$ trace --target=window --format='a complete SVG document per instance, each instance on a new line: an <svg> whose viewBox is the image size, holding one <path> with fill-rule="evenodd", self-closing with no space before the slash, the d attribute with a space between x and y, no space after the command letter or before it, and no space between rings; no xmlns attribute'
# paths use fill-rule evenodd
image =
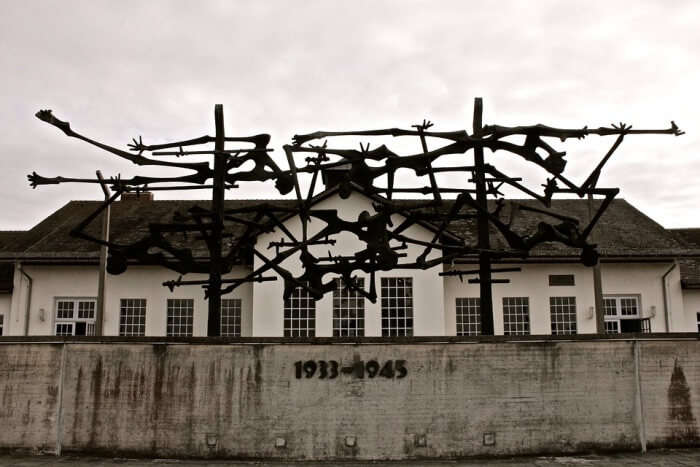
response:
<svg viewBox="0 0 700 467"><path fill-rule="evenodd" d="M0 314L0 336L4 335L3 334L3 333L4 315Z"/></svg>
<svg viewBox="0 0 700 467"><path fill-rule="evenodd" d="M526 335L530 334L529 307L529 297L503 297L504 335Z"/></svg>
<svg viewBox="0 0 700 467"><path fill-rule="evenodd" d="M605 326L607 333L642 332L649 332L649 319L640 319L639 308L639 296L608 296L603 298Z"/></svg>
<svg viewBox="0 0 700 467"><path fill-rule="evenodd" d="M284 337L315 337L315 302L309 292L302 287L296 287L289 298L284 300Z"/></svg>
<svg viewBox="0 0 700 467"><path fill-rule="evenodd" d="M413 313L412 278L381 278L382 336L413 336Z"/></svg>
<svg viewBox="0 0 700 467"><path fill-rule="evenodd" d="M241 299L221 299L221 320L220 335L228 337L241 337L241 311L242 303Z"/></svg>
<svg viewBox="0 0 700 467"><path fill-rule="evenodd" d="M562 335L577 334L576 297L550 297L551 331L551 335Z"/></svg>
<svg viewBox="0 0 700 467"><path fill-rule="evenodd" d="M193 336L193 299L167 299L167 336Z"/></svg>
<svg viewBox="0 0 700 467"><path fill-rule="evenodd" d="M699 333L700 331L700 312L697 312L696 314L696 318L698 330Z"/></svg>
<svg viewBox="0 0 700 467"><path fill-rule="evenodd" d="M575 286L574 274L566 274L564 275L549 275L549 286Z"/></svg>
<svg viewBox="0 0 700 467"><path fill-rule="evenodd" d="M146 299L120 299L120 313L119 336L145 336Z"/></svg>
<svg viewBox="0 0 700 467"><path fill-rule="evenodd" d="M348 289L340 279L336 279L336 287L333 292L333 336L364 336L364 296L357 291ZM355 281L356 285L361 288L364 287L364 280L361 278Z"/></svg>
<svg viewBox="0 0 700 467"><path fill-rule="evenodd" d="M456 314L457 336L475 336L481 334L480 297L468 297L464 298L458 297L456 300Z"/></svg>
<svg viewBox="0 0 700 467"><path fill-rule="evenodd" d="M95 334L95 320L96 300L92 298L61 298L56 300L55 336L90 336Z"/></svg>

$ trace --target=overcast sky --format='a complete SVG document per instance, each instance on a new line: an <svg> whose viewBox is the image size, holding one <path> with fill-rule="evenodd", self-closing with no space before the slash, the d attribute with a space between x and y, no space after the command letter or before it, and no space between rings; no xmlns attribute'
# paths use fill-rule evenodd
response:
<svg viewBox="0 0 700 467"><path fill-rule="evenodd" d="M123 148L133 136L143 135L146 144L213 134L213 105L224 103L227 134L270 133L277 156L293 134L325 129L365 129L397 126L406 128L428 117L443 131L471 128L473 97L484 97L484 123L508 125L540 123L564 127L598 126L623 121L637 128L666 128L673 118L687 135L628 137L608 166L599 185L621 187L621 196L665 227L700 226L699 92L700 80L700 1L620 1L378 2L289 1L106 2L94 1L1 2L0 11L0 126L3 130L0 140L0 229L27 229L71 199L99 199L102 193L96 186L54 185L30 189L26 173L91 177L98 168L106 175L143 173L122 160L66 136L33 116L37 110L46 108L84 134ZM570 175L580 183L614 140L590 136L586 140L556 147L568 151ZM247 184L230 197L274 197L275 191L260 184ZM515 176L522 167L521 161L500 157L498 166Z"/></svg>

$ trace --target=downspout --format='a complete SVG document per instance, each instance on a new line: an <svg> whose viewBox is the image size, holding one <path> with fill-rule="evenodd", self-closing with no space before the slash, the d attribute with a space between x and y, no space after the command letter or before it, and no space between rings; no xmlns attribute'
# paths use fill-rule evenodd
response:
<svg viewBox="0 0 700 467"><path fill-rule="evenodd" d="M666 278L677 266L676 262L674 261L670 268L663 274L662 279L662 291L663 301L664 313L666 328L666 332L670 332L670 311L668 303L668 295Z"/></svg>
<svg viewBox="0 0 700 467"><path fill-rule="evenodd" d="M27 336L29 335L29 324L31 304L32 292L33 281L32 277L27 274L23 268L21 263L18 263L18 268L22 275L27 278L28 283L27 294L27 302L25 312L24 335Z"/></svg>

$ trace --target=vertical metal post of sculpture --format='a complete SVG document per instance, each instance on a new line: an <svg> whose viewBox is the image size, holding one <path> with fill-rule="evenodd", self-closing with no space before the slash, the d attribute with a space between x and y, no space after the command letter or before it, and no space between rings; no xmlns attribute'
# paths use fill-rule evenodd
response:
<svg viewBox="0 0 700 467"><path fill-rule="evenodd" d="M215 138L214 165L212 203L212 225L210 243L210 273L208 293L208 336L220 336L221 309L222 241L224 213L225 183L227 153L224 152L225 138L223 108L222 104L215 104L215 127L216 131Z"/></svg>
<svg viewBox="0 0 700 467"><path fill-rule="evenodd" d="M489 219L487 201L487 186L486 188L483 145L477 142L474 147L474 160L475 164L474 179L476 190L476 201L480 208L477 219L478 236L479 262L480 303L481 325L481 331L483 335L494 335L491 277L491 257L487 251L490 247L489 230ZM481 98L475 98L473 124L473 137L480 140L483 132L482 122L483 104Z"/></svg>

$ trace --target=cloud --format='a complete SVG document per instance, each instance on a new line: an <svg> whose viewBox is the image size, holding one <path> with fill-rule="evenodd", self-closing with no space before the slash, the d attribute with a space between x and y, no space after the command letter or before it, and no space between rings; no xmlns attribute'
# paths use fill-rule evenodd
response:
<svg viewBox="0 0 700 467"><path fill-rule="evenodd" d="M15 2L4 5L0 26L0 69L4 84L0 93L2 195L0 229L28 228L70 199L98 199L102 194L94 187L63 185L30 190L24 176L34 170L45 175L91 176L98 167L106 174L136 174L136 169L98 150L70 139L32 117L39 108L50 108L85 133L122 148L135 135L154 143L213 133L213 103L225 104L227 132L245 134L269 132L278 158L293 134L317 130L407 126L429 117L438 130L470 129L473 97L484 96L486 123L599 126L622 120L640 127L664 127L674 118L689 133L682 138L652 137L629 138L618 151L604 180L607 185L622 187L622 194L666 226L696 226L697 210L687 199L700 199L696 158L699 67L694 55L700 47L700 34L693 19L700 14L698 2L536 2L507 1L482 5L469 2L320 2L138 2L70 1L57 3ZM590 138L569 152L571 173L582 177L604 152L605 145ZM249 183L232 196L275 196L275 190ZM679 184L685 185L682 198L674 197Z"/></svg>

